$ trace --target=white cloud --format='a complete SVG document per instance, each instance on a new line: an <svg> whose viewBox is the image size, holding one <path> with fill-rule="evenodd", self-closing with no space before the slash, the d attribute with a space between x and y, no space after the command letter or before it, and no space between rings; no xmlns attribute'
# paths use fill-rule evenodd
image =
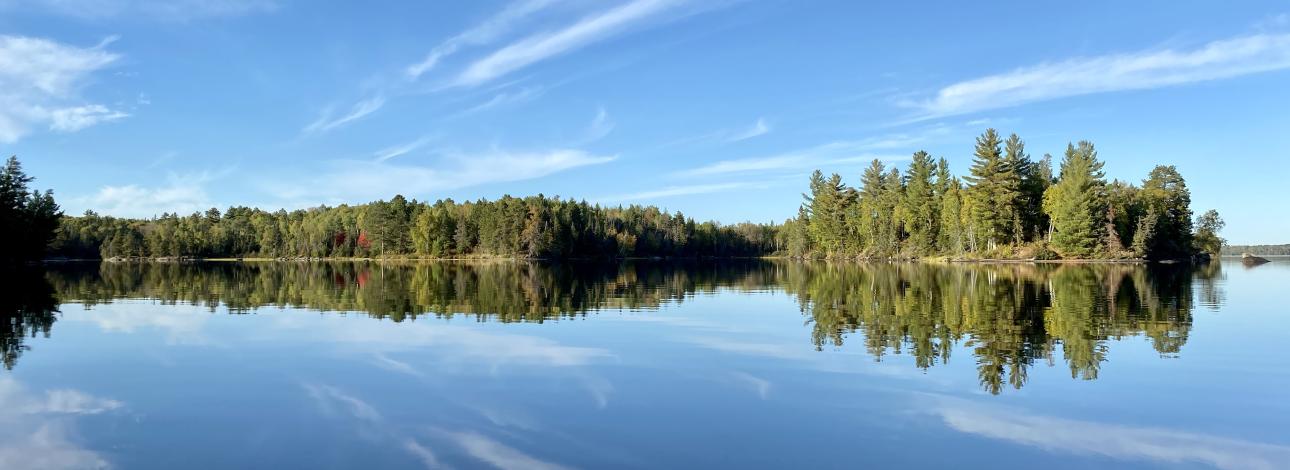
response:
<svg viewBox="0 0 1290 470"><path fill-rule="evenodd" d="M35 0L27 2L0 1L0 7L9 8L22 7L39 9L57 14L92 20L108 19L125 17L133 19L141 18L154 20L182 22L202 18L235 16L272 11L277 8L277 2L272 0Z"/></svg>
<svg viewBox="0 0 1290 470"><path fill-rule="evenodd" d="M765 379L740 371L735 371L730 373L734 382L749 388L755 392L761 400L766 400L772 387L772 383Z"/></svg>
<svg viewBox="0 0 1290 470"><path fill-rule="evenodd" d="M208 173L184 175L170 174L168 185L157 187L145 187L137 185L105 186L93 195L71 199L71 207L90 209L102 214L126 217L138 217L145 218L167 213L186 214L205 210L215 206L205 190L205 184L219 176Z"/></svg>
<svg viewBox="0 0 1290 470"><path fill-rule="evenodd" d="M423 60L406 68L405 73L410 78L415 79L436 67L442 59L457 52L463 47L484 45L492 42L508 33L518 22L556 2L556 0L522 0L511 4L500 12L487 20L447 40L433 48Z"/></svg>
<svg viewBox="0 0 1290 470"><path fill-rule="evenodd" d="M404 449L415 457L420 460L424 467L428 469L434 469L443 468L434 452L428 448L414 440L409 438L404 440Z"/></svg>
<svg viewBox="0 0 1290 470"><path fill-rule="evenodd" d="M0 381L0 402L6 405L0 409L0 468L19 470L34 469L91 469L110 468L110 463L99 453L83 448L74 442L76 417L99 414L123 408L124 404L116 400L97 397L72 389L47 390L42 397L32 393L11 377L2 377Z"/></svg>
<svg viewBox="0 0 1290 470"><path fill-rule="evenodd" d="M736 142L746 140L766 134L771 131L771 128L764 118L759 118L752 126L742 131L738 132L725 138L726 142Z"/></svg>
<svg viewBox="0 0 1290 470"><path fill-rule="evenodd" d="M1290 447L1159 428L1137 427L1026 414L1017 410L972 404L966 401L946 398L936 412L948 426L958 431L1035 447L1051 451L1104 456L1117 459L1154 461L1174 465L1192 462L1208 464L1221 469L1276 469L1290 461Z"/></svg>
<svg viewBox="0 0 1290 470"><path fill-rule="evenodd" d="M674 173L675 176L686 177L710 176L741 173L784 171L798 171L832 165L866 163L874 159L889 161L906 159L915 151L915 146L935 137L939 138L961 131L956 127L937 124L913 133L902 133L886 135L857 140L840 140L770 156L723 160L706 165ZM902 149L910 153L903 155L892 155L889 151Z"/></svg>
<svg viewBox="0 0 1290 470"><path fill-rule="evenodd" d="M613 131L616 125L609 115L606 109L601 107L588 125L581 139L579 139L579 143L583 144L597 141L603 138Z"/></svg>
<svg viewBox="0 0 1290 470"><path fill-rule="evenodd" d="M79 391L70 389L47 390L45 402L39 406L38 411L42 412L85 415L98 414L118 409L124 406L122 402L115 400L95 397Z"/></svg>
<svg viewBox="0 0 1290 470"><path fill-rule="evenodd" d="M105 303L94 306L92 312L88 306L85 313L68 312L64 317L66 321L92 323L105 332L131 334L143 330L155 330L164 334L165 343L169 345L197 345L220 346L219 341L207 337L204 332L207 322L210 318L209 312L201 307L181 308L171 305L163 309L153 305L142 305L137 302L118 301L111 303ZM177 314L175 310L184 310Z"/></svg>
<svg viewBox="0 0 1290 470"><path fill-rule="evenodd" d="M508 45L469 65L457 78L456 85L471 86L486 82L541 61L585 46L621 33L641 21L655 16L684 2L676 0L635 0L596 15L585 18L561 30L533 35Z"/></svg>
<svg viewBox="0 0 1290 470"><path fill-rule="evenodd" d="M746 188L753 186L751 183L735 182L733 183L707 184L680 186L669 186L661 189L609 196L598 200L605 202L633 201L640 200L647 200L686 195L705 194L729 191Z"/></svg>
<svg viewBox="0 0 1290 470"><path fill-rule="evenodd" d="M343 413L356 419L364 421L380 421L381 417L374 407L360 399L344 392L334 386L319 384L303 383L302 386L315 401L322 411L329 413Z"/></svg>
<svg viewBox="0 0 1290 470"><path fill-rule="evenodd" d="M307 134L326 132L365 117L379 110L385 103L385 98L380 95L361 100L354 104L348 113L338 117L334 116L334 109L330 108L325 110L320 117L301 130Z"/></svg>
<svg viewBox="0 0 1290 470"><path fill-rule="evenodd" d="M495 95L490 99L477 105L457 113L454 117L459 117L507 105L516 104L531 101L539 97L544 93L543 89L539 87L525 87L517 91L502 92Z"/></svg>
<svg viewBox="0 0 1290 470"><path fill-rule="evenodd" d="M317 177L285 189L276 181L269 184L269 188L281 198L297 200L313 198L309 203L354 201L387 198L398 192L410 196L486 184L530 180L585 166L603 164L614 160L616 156L601 156L574 149L557 149L549 151L523 152L492 151L480 154L449 154L436 166L364 161L336 161L329 164L330 168Z"/></svg>
<svg viewBox="0 0 1290 470"><path fill-rule="evenodd" d="M956 83L941 89L930 99L906 103L923 111L921 119L967 113L1065 97L1126 90L1147 89L1235 77L1250 74L1290 68L1290 34L1267 33L1217 40L1191 50L1166 49L1078 58L1020 68L1009 72Z"/></svg>
<svg viewBox="0 0 1290 470"><path fill-rule="evenodd" d="M50 130L66 132L73 132L101 123L113 121L130 116L126 113L112 110L98 104L87 105L53 110L50 114L51 123Z"/></svg>
<svg viewBox="0 0 1290 470"><path fill-rule="evenodd" d="M473 432L465 432L463 433L449 433L449 435L467 454L500 470L561 470L569 468L562 465L542 460L490 438Z"/></svg>
<svg viewBox="0 0 1290 470"><path fill-rule="evenodd" d="M78 97L80 89L92 74L116 62L120 56L104 50L115 38L108 38L95 47L83 48L34 37L0 35L0 142L8 143L15 142L31 132L33 127L46 126L56 131L71 132L99 123L123 118L127 114L111 110L102 105L82 103Z"/></svg>
<svg viewBox="0 0 1290 470"><path fill-rule="evenodd" d="M378 352L374 354L374 365L387 370L417 377L424 375L412 365L389 357L383 353Z"/></svg>
<svg viewBox="0 0 1290 470"><path fill-rule="evenodd" d="M379 163L409 153L422 147L431 140L429 137L422 137L414 141L380 150L374 154L374 161Z"/></svg>
<svg viewBox="0 0 1290 470"><path fill-rule="evenodd" d="M717 337L691 337L683 341L706 349L733 354L750 356L792 360L810 359L810 352L797 348L787 346L783 344L750 342Z"/></svg>

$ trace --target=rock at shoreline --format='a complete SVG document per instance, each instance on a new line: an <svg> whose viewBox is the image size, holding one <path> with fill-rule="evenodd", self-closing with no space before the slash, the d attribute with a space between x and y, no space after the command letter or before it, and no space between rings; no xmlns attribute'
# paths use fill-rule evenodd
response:
<svg viewBox="0 0 1290 470"><path fill-rule="evenodd" d="M1250 253L1243 253L1241 257L1242 263L1247 266L1255 266L1263 264L1270 262L1270 260L1254 255Z"/></svg>

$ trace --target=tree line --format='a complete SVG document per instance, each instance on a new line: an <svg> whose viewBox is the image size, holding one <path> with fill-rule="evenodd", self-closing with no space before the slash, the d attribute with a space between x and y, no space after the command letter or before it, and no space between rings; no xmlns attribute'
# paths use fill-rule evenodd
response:
<svg viewBox="0 0 1290 470"><path fill-rule="evenodd" d="M1283 244L1279 245L1227 245L1223 246L1222 255L1239 256L1246 253L1263 256L1285 256L1290 255L1290 244Z"/></svg>
<svg viewBox="0 0 1290 470"><path fill-rule="evenodd" d="M671 213L652 206L607 207L540 195L522 198L506 196L499 199L458 203L450 199L428 203L396 196L388 201L274 212L248 207L233 207L222 212L216 209L184 216L171 213L148 219L117 218L89 212L77 217L64 217L50 245L52 256L70 258L101 258L346 257L415 257L422 258L501 257L524 258L713 257L757 256L775 251L775 225L745 223L725 226L715 222L697 222L679 212Z"/></svg>
<svg viewBox="0 0 1290 470"><path fill-rule="evenodd" d="M837 173L826 178L818 169L812 176L797 218L788 220L780 231L782 244L793 257L829 257L902 258L937 256L964 256L980 258L1157 259L1187 258L1199 253L1218 254L1223 242L1218 233L1224 225L1216 211L1210 210L1193 221L1189 191L1181 174L1171 165L1155 166L1140 186L1117 180L1107 181L1094 143L1083 141L1068 145L1055 173L1052 155L1034 159L1028 154L1023 140L1014 133L1005 139L992 128L977 137L970 174L959 177L952 174L947 161L919 150L903 172L876 159L861 174L859 187L848 187Z"/></svg>

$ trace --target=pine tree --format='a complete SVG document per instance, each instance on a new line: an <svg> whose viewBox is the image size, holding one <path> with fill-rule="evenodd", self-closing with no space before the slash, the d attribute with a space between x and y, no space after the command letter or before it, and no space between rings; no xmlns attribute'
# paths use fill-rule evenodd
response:
<svg viewBox="0 0 1290 470"><path fill-rule="evenodd" d="M909 239L914 255L929 255L935 251L939 228L939 208L936 195L936 184L933 179L937 169L936 164L928 153L920 151L913 155L906 177L904 204L905 226L909 233Z"/></svg>
<svg viewBox="0 0 1290 470"><path fill-rule="evenodd" d="M1156 216L1154 236L1146 241L1146 250L1144 255L1151 258L1165 258L1191 255L1193 249L1192 236L1192 214L1190 208L1190 194L1184 179L1174 166L1162 166L1154 167L1143 184L1141 195L1145 211L1149 214Z"/></svg>
<svg viewBox="0 0 1290 470"><path fill-rule="evenodd" d="M1014 165L1003 158L999 136L994 129L987 129L976 141L973 164L970 170L971 175L964 178L970 185L967 192L972 208L971 217L974 228L985 243L990 247L1015 240L1014 233L1018 220L1016 208L1020 187L1020 178Z"/></svg>
<svg viewBox="0 0 1290 470"><path fill-rule="evenodd" d="M956 254L962 253L965 247L964 230L962 220L962 206L961 185L955 178L947 181L945 192L941 199L940 214L940 236L938 246L942 252Z"/></svg>
<svg viewBox="0 0 1290 470"><path fill-rule="evenodd" d="M35 179L27 175L16 157L10 157L0 171L0 236L0 264L6 264L34 260L43 257L48 244L53 238L62 214L50 191L43 192L30 190L27 185Z"/></svg>
<svg viewBox="0 0 1290 470"><path fill-rule="evenodd" d="M1043 204L1044 211L1051 219L1054 231L1051 244L1052 248L1063 257L1074 258L1084 258L1092 256L1098 251L1103 233L1103 215L1105 211L1105 187L1103 163L1097 160L1096 151L1091 143L1082 140L1077 146L1068 145L1061 167L1061 175L1057 183L1046 191Z"/></svg>

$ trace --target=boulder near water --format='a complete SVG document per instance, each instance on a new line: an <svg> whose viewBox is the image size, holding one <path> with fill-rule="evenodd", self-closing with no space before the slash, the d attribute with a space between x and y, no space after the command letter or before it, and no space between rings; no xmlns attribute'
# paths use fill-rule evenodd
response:
<svg viewBox="0 0 1290 470"><path fill-rule="evenodd" d="M1252 266L1259 265L1270 262L1268 259L1254 255L1250 253L1243 253L1241 259L1242 259L1242 263L1248 266Z"/></svg>

